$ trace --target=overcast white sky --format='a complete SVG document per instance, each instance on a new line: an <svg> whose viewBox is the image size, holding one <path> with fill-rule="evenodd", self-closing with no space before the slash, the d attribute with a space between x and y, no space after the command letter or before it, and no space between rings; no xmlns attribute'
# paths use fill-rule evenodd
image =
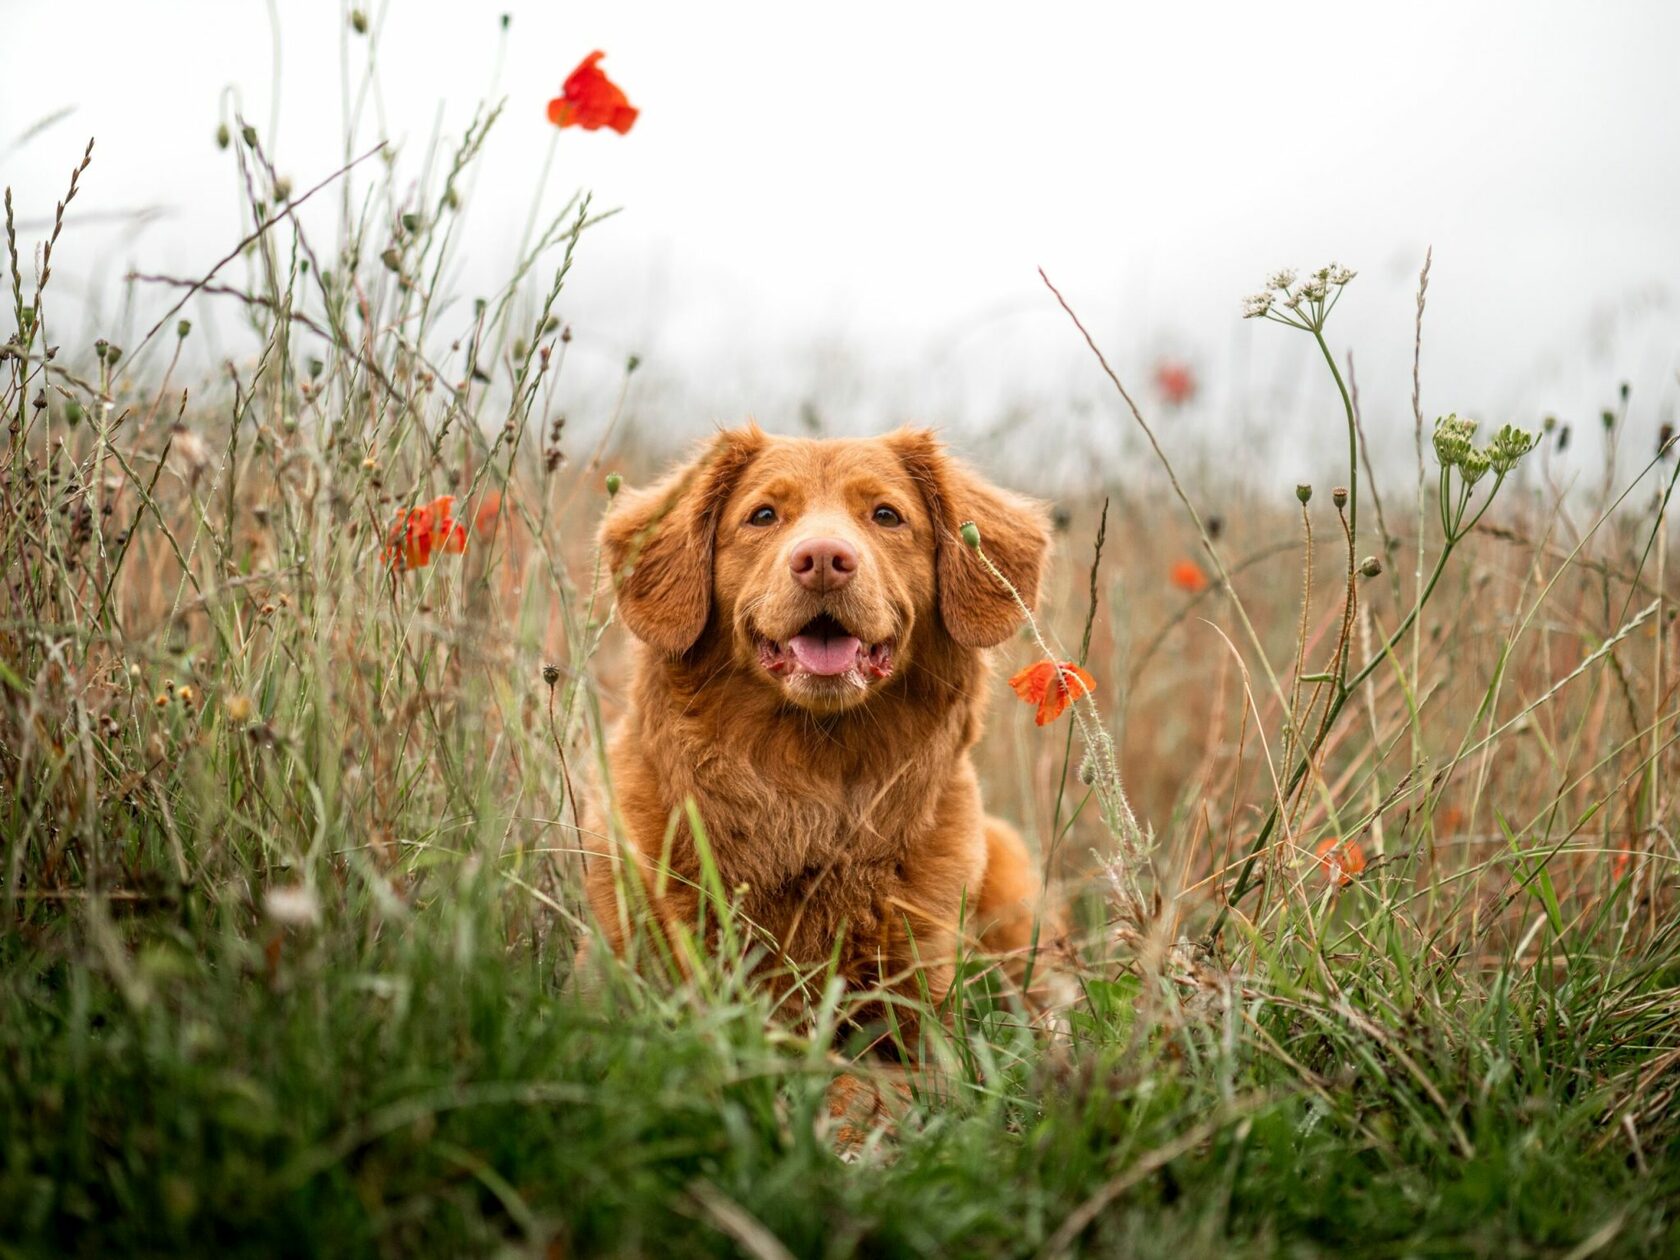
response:
<svg viewBox="0 0 1680 1260"><path fill-rule="evenodd" d="M1160 355L1189 359L1204 385L1201 400L1173 421L1175 441L1238 436L1324 402L1303 338L1237 318L1238 302L1272 268L1336 260L1361 270L1332 326L1335 342L1354 346L1370 426L1410 445L1409 377L1415 276L1427 244L1436 250L1424 355L1426 410L1473 410L1493 421L1591 417L1629 379L1640 433L1674 416L1680 351L1680 5L1672 3L1100 4L477 3L395 0L367 6L379 32L378 114L358 139L371 144L381 123L414 172L437 125L452 144L481 98L508 98L469 207L464 297L505 278L552 140L543 107L571 67L594 47L643 114L631 134L563 132L541 203L552 212L578 186L625 212L586 240L562 309L577 328L581 388L637 351L648 364L643 401L677 432L754 413L771 426L792 426L801 399L847 429L918 417L982 432L1012 410L1055 424L1117 425L1089 359L1035 274L1041 264L1081 309L1121 371L1141 384ZM345 9L324 0L279 0L278 118L270 8L250 0L0 0L0 171L28 224L46 218L89 134L99 141L78 212L159 207L148 224L77 222L61 245L55 283L106 299L127 268L200 274L241 234L232 159L211 141L229 87L300 189L336 167L343 147L339 62ZM75 112L23 145L19 135L64 106ZM352 74L360 74L368 45L351 37Z"/></svg>

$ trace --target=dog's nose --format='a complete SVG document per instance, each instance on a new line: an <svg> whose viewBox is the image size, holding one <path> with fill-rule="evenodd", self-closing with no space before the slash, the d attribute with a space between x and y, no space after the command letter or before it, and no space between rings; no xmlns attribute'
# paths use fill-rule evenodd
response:
<svg viewBox="0 0 1680 1260"><path fill-rule="evenodd" d="M851 580L858 566L858 554L854 547L838 538L818 538L805 539L792 550L789 563L792 574L807 589L821 593L837 590Z"/></svg>

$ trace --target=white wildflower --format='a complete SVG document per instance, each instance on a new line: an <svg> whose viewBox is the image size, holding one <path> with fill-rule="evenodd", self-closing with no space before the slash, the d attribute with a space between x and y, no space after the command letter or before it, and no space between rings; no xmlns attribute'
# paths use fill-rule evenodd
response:
<svg viewBox="0 0 1680 1260"><path fill-rule="evenodd" d="M1243 318L1253 318L1266 316L1270 310L1273 300L1270 293L1258 293L1245 298L1243 302Z"/></svg>
<svg viewBox="0 0 1680 1260"><path fill-rule="evenodd" d="M1296 272L1292 269L1283 269L1273 274L1268 281L1268 288L1282 292L1287 292L1296 280Z"/></svg>
<svg viewBox="0 0 1680 1260"><path fill-rule="evenodd" d="M272 887L265 891L263 898L264 909L269 918L278 924L289 926L313 926L320 922L320 901L314 889L306 885Z"/></svg>

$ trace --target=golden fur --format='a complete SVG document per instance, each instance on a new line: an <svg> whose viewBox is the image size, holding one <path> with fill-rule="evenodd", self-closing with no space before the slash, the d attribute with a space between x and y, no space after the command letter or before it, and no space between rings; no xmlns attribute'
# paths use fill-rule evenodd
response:
<svg viewBox="0 0 1680 1260"><path fill-rule="evenodd" d="M1026 848L1011 827L985 815L969 751L979 737L986 699L987 651L1020 627L1020 608L958 536L962 522L976 521L987 553L1030 603L1050 541L1040 505L993 487L946 454L930 432L906 430L866 441L774 438L751 426L718 434L697 458L648 489L620 493L600 530L622 621L638 639L630 703L609 747L614 801L642 891L631 897L624 854L603 838L594 840L585 878L593 910L611 947L622 951L637 900L647 897L664 927L695 922L702 864L682 810L692 798L725 888L766 936L770 964L823 965L839 948L840 975L855 989L884 984L938 1000L949 986L961 922L988 952L1020 959L1030 947L1039 883ZM793 637L824 614L892 660L888 676L809 674L794 665ZM819 535L852 548L856 565L840 589L813 589L789 567L797 546ZM656 874L667 845L669 874Z"/></svg>

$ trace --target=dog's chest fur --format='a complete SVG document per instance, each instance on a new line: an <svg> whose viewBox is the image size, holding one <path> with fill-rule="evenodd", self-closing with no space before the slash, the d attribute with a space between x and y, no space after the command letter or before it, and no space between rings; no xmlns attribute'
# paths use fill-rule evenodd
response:
<svg viewBox="0 0 1680 1260"><path fill-rule="evenodd" d="M642 678L640 714L667 714L663 722L634 721L614 741L613 770L626 823L643 852L687 799L694 802L723 885L747 917L797 963L821 963L843 934L849 954L878 952L889 929L932 897L953 905L979 877L980 794L966 755L979 730L967 703L931 705L911 697L884 720L915 724L915 739L882 740L874 726L883 716L824 721L768 704L723 709L708 703L674 703L669 682L655 666ZM698 878L701 861L686 826L678 826L670 862L680 878Z"/></svg>

